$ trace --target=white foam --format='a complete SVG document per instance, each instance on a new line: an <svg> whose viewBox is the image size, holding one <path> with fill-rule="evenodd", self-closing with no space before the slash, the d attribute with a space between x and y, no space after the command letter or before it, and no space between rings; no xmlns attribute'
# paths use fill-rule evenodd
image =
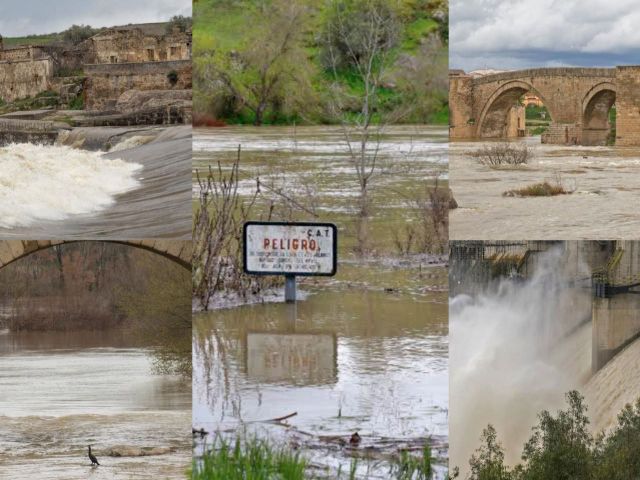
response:
<svg viewBox="0 0 640 480"><path fill-rule="evenodd" d="M105 159L100 153L73 149L66 146L46 146L30 144L12 144L0 149L0 227L9 228L20 226L28 226L39 221L52 221L63 220L74 215L91 214L104 210L115 202L115 196L136 188L140 185L134 174L142 169L142 165L117 159Z"/></svg>

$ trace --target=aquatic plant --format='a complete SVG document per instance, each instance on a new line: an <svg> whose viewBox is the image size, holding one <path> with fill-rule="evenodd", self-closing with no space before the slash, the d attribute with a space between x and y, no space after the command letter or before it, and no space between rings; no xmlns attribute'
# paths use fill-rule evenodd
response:
<svg viewBox="0 0 640 480"><path fill-rule="evenodd" d="M570 191L565 189L561 183L557 182L551 183L547 181L534 184L518 189L509 190L503 193L503 196L513 197L516 196L520 197L543 196L553 196L573 193Z"/></svg>
<svg viewBox="0 0 640 480"><path fill-rule="evenodd" d="M262 479L301 480L309 477L305 475L307 460L298 453L283 447L275 447L263 440L253 439L243 441L238 437L233 445L218 437L214 442L213 448L203 455L200 460L194 460L192 471L192 480L231 480Z"/></svg>

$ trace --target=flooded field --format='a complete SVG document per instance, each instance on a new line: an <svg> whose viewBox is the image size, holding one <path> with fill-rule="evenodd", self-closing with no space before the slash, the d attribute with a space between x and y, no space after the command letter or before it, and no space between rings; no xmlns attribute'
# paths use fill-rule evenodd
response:
<svg viewBox="0 0 640 480"><path fill-rule="evenodd" d="M0 149L0 203L9 210L0 209L0 238L84 238L191 238L190 182L191 150L191 127L171 127L153 134L153 139L127 138L110 153L102 154L91 151L71 149L67 146L43 146L27 144L13 145ZM105 127L91 129L91 135L102 140L108 139L110 130Z"/></svg>
<svg viewBox="0 0 640 480"><path fill-rule="evenodd" d="M120 331L100 332L34 333L16 334L0 330L0 478L23 479L56 479L83 480L87 478L104 479L150 479L183 478L190 464L191 452L188 430L191 405L189 385L177 377L165 375L152 375L150 358L146 349L133 347L126 334ZM100 467L92 467L87 455L88 444L101 463Z"/></svg>
<svg viewBox="0 0 640 480"><path fill-rule="evenodd" d="M298 449L311 460L313 475L333 479L341 466L343 475L348 472L353 458L362 457L358 462L358 478L388 478L388 459L401 448L413 449L428 442L436 458L436 478L444 478L448 450L448 359L446 269L441 266L399 266L341 264L337 278L304 281L299 287L305 299L295 305L280 303L253 305L196 314L193 327L194 349L193 426L211 433L199 442L198 451L218 433L231 440L237 435L256 436ZM357 430L363 442L356 447L343 444ZM297 413L282 423L265 421Z"/></svg>
<svg viewBox="0 0 640 480"><path fill-rule="evenodd" d="M340 246L346 249L354 245L354 214L357 208L358 185L354 168L348 157L348 147L341 129L329 126L281 127L245 127L201 128L194 129L194 174L193 178L194 196L199 192L195 170L205 175L209 167L221 162L223 169L229 171L239 145L242 147L239 191L244 198L248 198L255 192L257 176L264 183L294 196L317 216L315 220L330 221L340 225L342 238ZM385 130L378 147L379 157L377 172L371 184L372 217L370 223L376 249L392 250L393 230L403 226L412 218L406 204L424 191L424 183L416 180L432 180L438 176L445 187L447 183L447 149L448 133L445 127L409 126L390 127ZM266 211L266 195L258 198L257 210ZM302 218L309 220L315 219L307 211ZM370 146L372 153L377 147L373 141Z"/></svg>
<svg viewBox="0 0 640 480"><path fill-rule="evenodd" d="M640 203L640 186L637 181L640 170L640 155L637 149L629 148L541 145L539 137L529 137L525 140L533 148L534 158L524 167L494 168L480 164L467 153L481 149L483 142L452 143L450 147L450 174L453 193L460 208L450 211L450 238L458 240L502 239L506 240L537 239L597 239L637 237L637 226L640 216L631 206ZM558 182L572 194L547 197L503 197L504 192L544 181Z"/></svg>

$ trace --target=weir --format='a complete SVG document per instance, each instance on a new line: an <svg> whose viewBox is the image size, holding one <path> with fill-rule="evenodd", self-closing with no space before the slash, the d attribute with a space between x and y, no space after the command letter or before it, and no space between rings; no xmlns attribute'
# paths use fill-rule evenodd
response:
<svg viewBox="0 0 640 480"><path fill-rule="evenodd" d="M10 119L6 118L0 118L0 146L4 146L13 143L31 143L49 145L55 144L59 131L65 129L70 131L70 127L66 124L62 124L50 121Z"/></svg>
<svg viewBox="0 0 640 480"><path fill-rule="evenodd" d="M557 248L561 249L562 267L566 276L566 286L561 293L562 303L570 307L574 302L573 297L584 291L590 291L592 336L591 370L595 373L601 369L622 350L640 336L640 241L617 241L549 242L530 241L510 242L452 242L450 253L450 296L479 293L493 288L500 278L511 278L515 281L528 280L534 273L541 253Z"/></svg>

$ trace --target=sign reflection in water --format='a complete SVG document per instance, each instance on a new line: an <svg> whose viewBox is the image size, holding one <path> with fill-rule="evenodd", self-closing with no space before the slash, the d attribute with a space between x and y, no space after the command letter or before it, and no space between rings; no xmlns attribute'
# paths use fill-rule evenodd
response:
<svg viewBox="0 0 640 480"><path fill-rule="evenodd" d="M327 334L281 333L247 333L247 374L252 381L268 383L284 383L296 385L315 385L332 384L337 381L337 344L335 335Z"/></svg>

